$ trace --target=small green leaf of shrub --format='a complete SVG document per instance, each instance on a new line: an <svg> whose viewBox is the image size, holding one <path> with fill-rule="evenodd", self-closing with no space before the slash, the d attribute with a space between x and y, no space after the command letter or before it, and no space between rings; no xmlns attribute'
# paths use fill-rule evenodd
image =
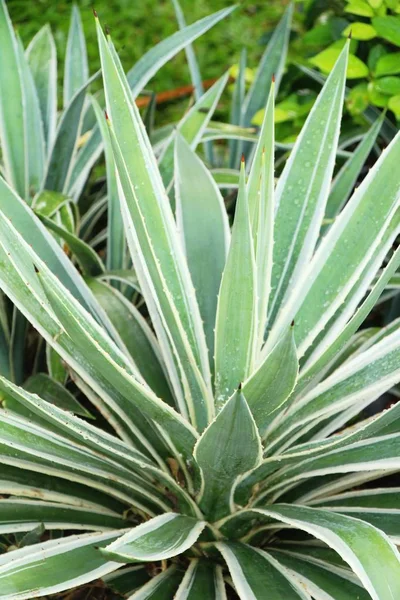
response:
<svg viewBox="0 0 400 600"><path fill-rule="evenodd" d="M377 35L376 31L373 26L369 24L360 22L356 22L348 25L344 31L342 35L348 37L351 35L351 38L357 40L364 41L372 39Z"/></svg>
<svg viewBox="0 0 400 600"><path fill-rule="evenodd" d="M395 52L397 53L387 54L381 57L377 62L375 72L376 76L386 75L390 75L400 73L400 52Z"/></svg>
<svg viewBox="0 0 400 600"><path fill-rule="evenodd" d="M331 47L323 51L314 57L310 59L310 63L316 66L325 74L329 74L340 54L340 49ZM368 67L363 61L350 53L349 57L347 71L347 79L355 79L365 77L368 75Z"/></svg>
<svg viewBox="0 0 400 600"><path fill-rule="evenodd" d="M400 46L400 18L393 16L380 16L372 19L372 24L375 29L377 33L380 37L397 46Z"/></svg>

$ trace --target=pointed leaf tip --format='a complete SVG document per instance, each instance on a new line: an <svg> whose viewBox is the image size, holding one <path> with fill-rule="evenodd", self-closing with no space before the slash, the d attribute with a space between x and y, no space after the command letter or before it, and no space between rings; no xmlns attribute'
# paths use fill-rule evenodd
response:
<svg viewBox="0 0 400 600"><path fill-rule="evenodd" d="M352 38L352 30L350 29L348 36L348 40L351 40Z"/></svg>
<svg viewBox="0 0 400 600"><path fill-rule="evenodd" d="M271 81L272 79L272 83L275 83L275 75L273 72L272 76Z"/></svg>
<svg viewBox="0 0 400 600"><path fill-rule="evenodd" d="M98 14L95 8L91 9L93 10L93 14L96 19L98 19Z"/></svg>

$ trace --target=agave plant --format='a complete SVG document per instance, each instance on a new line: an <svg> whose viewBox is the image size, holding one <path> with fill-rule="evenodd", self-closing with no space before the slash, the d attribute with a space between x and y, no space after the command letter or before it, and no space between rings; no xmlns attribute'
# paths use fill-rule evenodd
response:
<svg viewBox="0 0 400 600"><path fill-rule="evenodd" d="M113 205L113 182L109 183L109 197L101 197L90 207L91 211L80 220L78 205L90 173L103 151L102 136L88 91L91 83L98 78L100 73L89 75L85 38L78 7L73 7L67 43L62 91L62 109L58 111L57 56L54 38L49 26L42 27L25 50L11 23L4 0L0 1L0 49L2 57L2 67L0 75L0 116L1 172L6 182L42 219L59 240L63 240L75 258L92 273L96 273L103 268L100 260L83 242L88 234L109 204L110 227L116 229L117 245L107 248L107 267L122 269L126 258L119 233L119 222L115 225ZM133 100L141 93L147 83L169 59L233 11L229 7L187 26L155 46L134 65L127 76ZM27 375L25 367L27 324L16 310L10 310L9 303L0 296L0 373L21 384ZM77 236L85 238L80 241Z"/></svg>
<svg viewBox="0 0 400 600"><path fill-rule="evenodd" d="M400 404L366 421L360 417L363 409L400 381L400 321L395 321L382 330L359 329L400 264L400 250L391 250L400 228L400 136L395 137L345 206L331 186L343 103L348 48L343 49L310 114L275 187L274 180L273 83L270 91L262 128L248 175L243 161L232 232L223 201L212 175L179 130L161 171L111 41L97 24L107 115L96 112L104 135L109 172L113 174L138 290L147 309L140 312L119 290L92 276L83 278L34 211L0 178L0 286L5 293L66 364L79 387L107 421L107 432L1 377L0 446L0 533L40 532L41 541L0 555L0 599L37 598L100 579L132 600L150 598L332 599L391 600L400 596L399 531L399 496L394 475L400 468ZM331 224L322 223L327 206L332 206L332 193L337 198Z"/></svg>

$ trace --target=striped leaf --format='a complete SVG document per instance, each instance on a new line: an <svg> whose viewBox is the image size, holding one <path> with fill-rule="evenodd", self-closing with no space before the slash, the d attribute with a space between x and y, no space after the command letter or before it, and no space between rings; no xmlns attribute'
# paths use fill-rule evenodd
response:
<svg viewBox="0 0 400 600"><path fill-rule="evenodd" d="M336 175L332 185L325 212L325 219L329 224L340 212L350 196L363 165L367 159L375 143L381 129L383 118L376 120L370 129L365 135L355 151L352 155Z"/></svg>
<svg viewBox="0 0 400 600"><path fill-rule="evenodd" d="M350 572L345 572L334 569L331 564L323 561L312 561L304 560L302 554L294 555L290 552L278 551L274 551L270 553L298 579L299 583L317 600L352 600L356 598L359 600L370 600L370 595L360 585L357 581L352 581ZM342 577L339 573L343 573Z"/></svg>
<svg viewBox="0 0 400 600"><path fill-rule="evenodd" d="M227 400L238 386L242 382L249 376L253 368L255 356L255 347L257 331L257 293L256 270L254 254L254 245L251 231L245 177L244 163L242 163L241 176L234 223L229 251L222 277L217 306L215 337L215 394L217 407L221 407Z"/></svg>
<svg viewBox="0 0 400 600"><path fill-rule="evenodd" d="M183 575L183 572L173 564L171 566L154 577L146 584L127 599L129 600L169 600L176 592Z"/></svg>
<svg viewBox="0 0 400 600"><path fill-rule="evenodd" d="M128 82L132 92L133 97L136 98L148 82L162 66L171 58L193 41L231 13L235 8L235 6L230 6L206 17L182 29L161 42L148 51L132 68L127 75Z"/></svg>
<svg viewBox="0 0 400 600"><path fill-rule="evenodd" d="M70 26L68 36L65 60L63 96L64 107L67 107L77 91L81 89L86 83L89 77L89 72L85 38L79 9L77 5L73 5L72 9Z"/></svg>
<svg viewBox="0 0 400 600"><path fill-rule="evenodd" d="M175 600L201 600L204 598L211 600L227 600L224 581L222 574L222 568L219 566L214 566L206 561L196 559L192 559L190 563L175 596Z"/></svg>
<svg viewBox="0 0 400 600"><path fill-rule="evenodd" d="M31 41L26 51L27 60L29 65L36 88L43 125L44 136L46 143L46 148L50 147L54 139L56 129L57 111L57 59L55 42L49 26L45 25L34 37Z"/></svg>
<svg viewBox="0 0 400 600"><path fill-rule="evenodd" d="M104 509L74 507L56 502L14 499L8 500L0 500L0 534L30 531L41 523L45 526L46 530L55 530L59 529L104 531L123 528L127 526L126 521L118 515Z"/></svg>
<svg viewBox="0 0 400 600"><path fill-rule="evenodd" d="M0 1L0 31L2 62L0 81L0 135L5 174L7 180L23 199L28 197L28 170L27 157L25 152L26 120L26 112L24 108L24 92L21 66L17 40L7 10L5 0Z"/></svg>
<svg viewBox="0 0 400 600"><path fill-rule="evenodd" d="M92 96L92 103L96 116L98 125L101 131L105 151L107 175L107 249L106 264L108 270L123 269L126 265L126 241L124 235L124 229L121 211L119 205L118 188L111 142L109 131L99 104Z"/></svg>
<svg viewBox="0 0 400 600"><path fill-rule="evenodd" d="M105 556L123 563L141 561L152 562L173 557L189 549L197 540L205 525L205 522L171 512L159 516L134 528L104 548L102 552Z"/></svg>
<svg viewBox="0 0 400 600"><path fill-rule="evenodd" d="M264 436L273 414L287 401L296 383L298 372L298 362L294 340L293 327L287 333L277 344L259 367L244 384L243 393L260 431L260 435Z"/></svg>
<svg viewBox="0 0 400 600"><path fill-rule="evenodd" d="M96 73L89 79L74 94L68 104L65 108L59 121L54 141L49 152L49 157L44 186L45 189L66 193L68 192L77 149L83 115L83 111L87 87L100 73Z"/></svg>
<svg viewBox="0 0 400 600"><path fill-rule="evenodd" d="M254 420L242 392L238 391L228 401L214 420L205 431L196 444L194 451L194 457L201 470L201 487L198 498L199 506L210 520L216 520L228 514L234 510L234 488L238 479L242 474L258 465L261 458L261 443Z"/></svg>
<svg viewBox="0 0 400 600"><path fill-rule="evenodd" d="M76 586L83 585L117 569L121 564L109 561L101 554L100 549L116 538L118 534L112 533L95 533L70 536L63 539L57 539L30 546L4 554L0 558L0 582L1 596L6 600L22 600L62 592Z"/></svg>
<svg viewBox="0 0 400 600"><path fill-rule="evenodd" d="M207 126L214 113L222 93L226 86L228 79L228 73L216 81L210 89L198 99L177 125L177 130L180 134L190 145L193 150L195 150L200 141ZM161 154L158 162L163 181L168 190L173 177L174 171L174 135L172 134L165 145Z"/></svg>
<svg viewBox="0 0 400 600"><path fill-rule="evenodd" d="M399 230L399 215L400 187L394 170L398 160L400 145L400 136L397 136L383 154L357 189L337 220L330 229L304 274L304 280L292 296L287 314L291 312L295 319L296 340L302 355L346 300L354 286L358 293L358 300L361 300L379 269L385 255L385 246L380 244L386 234L386 254ZM381 245L381 259L377 261L376 256ZM385 195L381 194L382 186L385 186ZM376 203L376 197L380 197L382 202ZM356 304L349 316L356 310ZM368 226L364 228L364 218ZM367 217L373 214L374 219ZM368 271L365 276L364 269Z"/></svg>
<svg viewBox="0 0 400 600"><path fill-rule="evenodd" d="M255 256L257 276L258 316L257 351L259 352L263 344L267 319L267 314L271 290L271 282L273 263L274 225L275 204L274 191L274 102L275 84L272 82L263 122L249 175L247 186L250 219L255 250Z"/></svg>
<svg viewBox="0 0 400 600"><path fill-rule="evenodd" d="M327 80L312 109L292 151L278 182L275 198L276 206L273 265L272 273L269 327L273 324L281 307L286 304L288 295L299 280L303 278L303 272L313 253L318 237L329 192L329 187L333 171L340 126L344 94L345 77L347 64L348 45L346 45ZM280 322L277 322L268 337L267 346L274 344L281 329Z"/></svg>
<svg viewBox="0 0 400 600"><path fill-rule="evenodd" d="M262 600L265 596L265 592L267 589L270 600L309 600L310 598L286 569L281 566L279 562L270 555L263 551L244 544L231 542L221 542L216 545L226 562L236 590L241 600Z"/></svg>
<svg viewBox="0 0 400 600"><path fill-rule="evenodd" d="M400 563L398 551L383 533L374 527L360 520L311 508L277 504L272 508L260 510L260 512L291 526L304 530L319 539L338 552L345 562L347 562L358 576L366 589L374 600L392 600L400 591Z"/></svg>
<svg viewBox="0 0 400 600"><path fill-rule="evenodd" d="M270 39L259 64L253 83L246 97L243 109L244 115L243 123L246 127L250 124L256 112L265 107L272 79L274 75L278 86L283 73L287 50L291 23L292 11L292 5L290 5L279 23Z"/></svg>
<svg viewBox="0 0 400 600"><path fill-rule="evenodd" d="M108 315L119 334L128 354L131 356L143 379L161 399L172 405L174 402L165 372L165 368L158 343L146 321L137 308L131 303L118 291L108 285L97 280L89 280L89 285L95 296Z"/></svg>
<svg viewBox="0 0 400 600"><path fill-rule="evenodd" d="M176 138L175 149L175 186L177 222L193 283L195 288L201 316L203 321L210 360L214 363L214 334L217 304L217 298L230 240L229 225L222 197L214 181L202 162L182 136L178 134Z"/></svg>
<svg viewBox="0 0 400 600"><path fill-rule="evenodd" d="M392 333L378 343L351 359L292 406L284 420L270 435L271 442L289 434L299 437L300 427L304 428L312 422L322 421L326 417L336 415L348 407L363 409L363 403L367 398L370 403L400 380L400 355L399 346L400 340L399 323Z"/></svg>
<svg viewBox="0 0 400 600"><path fill-rule="evenodd" d="M167 367L181 411L196 426L201 430L208 424L213 412L209 366L205 338L198 307L189 273L177 235L172 213L145 130L136 107L130 103L127 89L128 85L122 74L98 25L98 33L108 111L112 122L112 141L114 155L123 193L122 206L127 237L135 269L162 348L165 356L169 356Z"/></svg>

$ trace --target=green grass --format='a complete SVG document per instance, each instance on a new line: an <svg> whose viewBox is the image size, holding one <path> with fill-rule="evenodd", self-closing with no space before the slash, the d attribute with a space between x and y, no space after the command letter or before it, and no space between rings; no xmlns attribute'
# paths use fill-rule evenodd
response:
<svg viewBox="0 0 400 600"><path fill-rule="evenodd" d="M172 2L167 0L80 0L77 2L81 11L88 47L89 61L91 73L100 67L92 11L92 6L96 8L103 25L108 25L118 52L126 70L150 48L159 41L176 31L177 27ZM204 79L218 77L227 69L238 60L240 50L244 45L248 50L249 66L256 66L263 49L260 40L261 36L276 25L287 3L278 0L258 2L250 0L244 0L230 17L203 36L194 45ZM25 45L42 25L50 23L57 42L59 60L63 60L72 2L60 0L37 0L30 2L23 0L8 0L7 5L11 16ZM149 87L157 92L168 90L188 84L190 79L183 52L162 69ZM232 4L229 0L181 0L181 6L189 23Z"/></svg>

